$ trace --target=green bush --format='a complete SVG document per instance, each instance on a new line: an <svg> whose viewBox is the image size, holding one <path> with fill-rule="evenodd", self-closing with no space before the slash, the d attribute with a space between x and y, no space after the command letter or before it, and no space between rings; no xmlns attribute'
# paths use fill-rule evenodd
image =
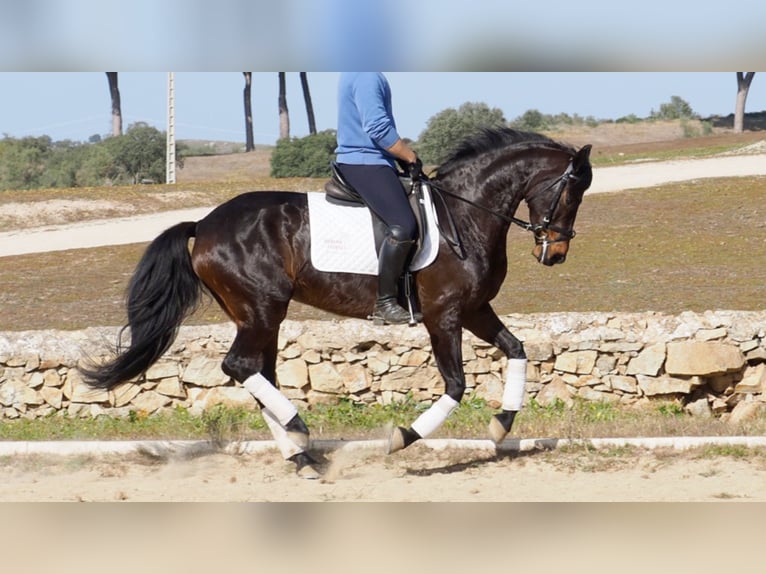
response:
<svg viewBox="0 0 766 574"><path fill-rule="evenodd" d="M276 178L293 177L330 177L330 163L334 160L337 143L336 132L332 130L326 130L315 134L300 138L283 138L278 141L273 151L271 159L271 176Z"/></svg>
<svg viewBox="0 0 766 574"><path fill-rule="evenodd" d="M461 105L458 109L450 108L444 110L429 119L426 127L420 135L416 147L421 160L427 164L441 164L462 141L479 133L482 129L502 127L508 125L501 110L497 108L490 108L487 104L467 102Z"/></svg>
<svg viewBox="0 0 766 574"><path fill-rule="evenodd" d="M49 136L16 138L6 137L0 141L0 190L18 189L82 187L117 184L133 184L148 180L154 182L165 182L166 137L164 133L144 123L131 124L124 135L102 139L93 137L88 144L68 140L53 142ZM176 154L183 153L180 145Z"/></svg>
<svg viewBox="0 0 766 574"><path fill-rule="evenodd" d="M130 126L124 135L106 139L100 145L105 145L111 153L114 170L111 175L118 177L121 183L140 183L145 180L155 183L165 182L166 138L166 134L142 122L137 122Z"/></svg>
<svg viewBox="0 0 766 574"><path fill-rule="evenodd" d="M689 103L678 96L672 96L671 101L660 105L659 111L652 110L650 116L655 119L669 120L686 119L693 119L699 117L692 109Z"/></svg>
<svg viewBox="0 0 766 574"><path fill-rule="evenodd" d="M635 124L640 122L641 120L639 117L634 114L629 114L629 115L618 118L615 123L622 123Z"/></svg>
<svg viewBox="0 0 766 574"><path fill-rule="evenodd" d="M511 122L511 126L519 130L537 132L549 129L551 124L550 117L535 109L530 109L520 116Z"/></svg>
<svg viewBox="0 0 766 574"><path fill-rule="evenodd" d="M0 142L0 189L31 189L40 186L39 182L42 175L45 171L46 163L52 152L53 143L47 135L40 137L27 137L19 139L6 137Z"/></svg>

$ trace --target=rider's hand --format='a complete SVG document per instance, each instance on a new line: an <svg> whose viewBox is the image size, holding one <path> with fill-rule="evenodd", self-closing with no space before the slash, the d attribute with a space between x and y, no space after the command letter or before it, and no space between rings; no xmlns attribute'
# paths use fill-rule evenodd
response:
<svg viewBox="0 0 766 574"><path fill-rule="evenodd" d="M407 172L413 180L418 180L423 178L424 176L422 168L423 168L422 162L419 157L416 157L415 161L411 163L407 164Z"/></svg>

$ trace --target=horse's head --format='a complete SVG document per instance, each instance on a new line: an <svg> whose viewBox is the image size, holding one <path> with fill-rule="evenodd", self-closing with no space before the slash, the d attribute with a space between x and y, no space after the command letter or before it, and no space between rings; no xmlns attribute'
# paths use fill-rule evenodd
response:
<svg viewBox="0 0 766 574"><path fill-rule="evenodd" d="M436 190L456 198L482 212L495 216L494 220L516 225L533 232L535 240L533 254L540 263L550 266L565 261L574 231L575 218L584 193L591 183L592 175L590 160L591 145L583 146L579 151L569 145L559 143L544 135L505 128L486 130L477 136L464 142L437 170L432 185ZM529 212L529 223L513 215L522 200L526 202ZM449 188L466 190L464 196L451 192ZM452 241L459 245L459 238Z"/></svg>
<svg viewBox="0 0 766 574"><path fill-rule="evenodd" d="M592 182L592 171L589 157L592 145L585 145L573 155L565 169L552 180L547 178L534 188L529 190L527 197L530 220L530 228L535 238L535 246L532 252L533 256L541 263L548 266L564 262L568 253L570 241L575 235L574 225L578 209L584 193Z"/></svg>

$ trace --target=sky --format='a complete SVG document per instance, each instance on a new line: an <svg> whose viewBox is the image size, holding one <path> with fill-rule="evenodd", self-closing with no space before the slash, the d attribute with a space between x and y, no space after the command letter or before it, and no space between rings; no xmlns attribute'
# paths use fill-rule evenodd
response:
<svg viewBox="0 0 766 574"><path fill-rule="evenodd" d="M509 122L532 108L546 114L564 113L599 119L615 119L632 114L645 118L674 96L682 97L700 116L727 115L734 111L737 88L735 72L386 72L393 91L393 104L399 133L415 141L433 116L448 108L457 108L465 102L481 102L501 110ZM109 135L111 128L111 102L106 75L102 72L0 72L0 137L50 136L54 140L86 141L93 135ZM176 139L244 141L243 73L239 72L174 72L176 115ZM124 127L136 122L145 122L165 131L167 124L168 72L120 72L119 77ZM277 103L278 81L276 72L253 72L252 98L256 144L274 145L279 135ZM308 72L308 76L318 130L335 129L337 72ZM302 137L309 133L298 72L287 72L287 89L292 137ZM747 102L747 111L766 111L766 73L756 73Z"/></svg>

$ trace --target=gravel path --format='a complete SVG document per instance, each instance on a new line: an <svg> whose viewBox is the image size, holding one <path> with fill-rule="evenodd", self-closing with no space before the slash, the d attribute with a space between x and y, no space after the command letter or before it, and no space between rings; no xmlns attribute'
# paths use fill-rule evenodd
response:
<svg viewBox="0 0 766 574"><path fill-rule="evenodd" d="M151 240L165 229L181 221L202 219L213 207L161 212L150 215L86 221L81 223L49 226L0 233L0 257L50 251L147 242ZM708 178L766 175L766 154L723 156L713 158L644 163L609 167L594 168L594 181L587 194L610 192L649 187L668 183Z"/></svg>

